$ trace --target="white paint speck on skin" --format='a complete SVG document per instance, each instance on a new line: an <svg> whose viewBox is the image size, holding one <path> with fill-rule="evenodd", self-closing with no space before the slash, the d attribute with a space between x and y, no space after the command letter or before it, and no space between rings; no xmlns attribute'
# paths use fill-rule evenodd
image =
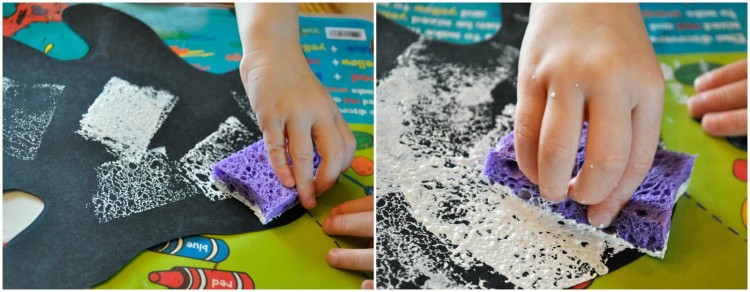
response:
<svg viewBox="0 0 750 292"><path fill-rule="evenodd" d="M569 287L608 272L603 256L609 252L617 253L626 248L600 235L594 227L571 224L559 225L560 215L534 207L515 197L507 187L487 183L481 173L488 150L505 134L511 131L515 107L509 104L500 116L486 116L486 112L474 107L491 107L492 99L486 100L484 95L465 94L473 88L490 88L509 77L511 65L518 53L517 49L506 48L497 68L483 70L450 63L441 64L439 68L421 63L424 39L408 47L398 60L399 64L378 87L377 144L379 193L402 193L408 204L407 208L416 221L442 241L456 248L450 251L453 263L468 270L475 261L483 262L508 278L510 282L521 288L560 288ZM404 282L426 276L425 288L471 288L448 278L417 253L399 249L393 253L399 257L411 257L410 265L389 276L403 278ZM443 125L445 129L432 129L433 125L415 124L416 119L423 116L433 116L436 121L451 121ZM388 248L411 247L408 236L401 234L378 234L399 241ZM460 136L469 141L459 145L443 139L443 131ZM493 130L475 129L473 124L495 121ZM437 76L457 76L439 84ZM429 147L419 141L424 139L430 139ZM459 217L447 220L446 214ZM424 115L416 116L414 111L422 111ZM445 167L448 161L457 167ZM457 97L470 100L457 102ZM582 246L583 240L589 244ZM417 134L426 131L430 134Z"/></svg>
<svg viewBox="0 0 750 292"><path fill-rule="evenodd" d="M108 151L118 158L137 162L146 152L150 141L176 103L178 98L165 91L157 90L152 87L139 87L117 77L112 77L106 84L103 90L80 121L80 129L76 132L87 139L100 142L106 146Z"/></svg>
<svg viewBox="0 0 750 292"><path fill-rule="evenodd" d="M555 99L556 95L555 92L551 92L550 94L550 98L553 99Z"/></svg>

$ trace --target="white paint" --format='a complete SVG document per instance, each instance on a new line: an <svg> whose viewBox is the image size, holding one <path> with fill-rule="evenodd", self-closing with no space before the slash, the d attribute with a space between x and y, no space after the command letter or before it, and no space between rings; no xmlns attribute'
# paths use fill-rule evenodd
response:
<svg viewBox="0 0 750 292"><path fill-rule="evenodd" d="M555 288L568 287L607 273L607 268L602 258L607 248L612 248L615 254L626 247L602 236L593 226L559 225L562 216L532 206L511 195L508 188L487 183L481 172L487 152L502 136L511 130L515 107L507 106L500 117L483 116L484 110L472 111L472 107L488 107L493 100L486 97L494 86L509 77L511 65L519 51L508 46L499 58L501 65L491 70L484 70L447 63L438 67L422 64L423 39L409 47L399 59L399 64L378 87L377 144L379 193L402 192L408 203L408 209L415 219L442 241L457 246L451 251L453 263L467 268L476 261L484 262L505 276L515 285L522 288ZM426 288L469 288L453 282L428 261L410 257L412 265L399 272L398 277L406 280L424 276L429 278L425 283ZM417 117L432 115L437 122L445 121L441 129L414 123ZM458 146L443 138L442 132L456 133L469 141ZM384 234L391 240L404 240L394 246L410 246L408 236ZM486 124L496 120L496 128L490 131L475 128L475 123ZM400 257L408 257L419 252L399 250L394 253ZM438 85L437 76L455 76ZM419 142L425 139L432 141L428 147ZM457 167L445 167L446 162L453 162ZM476 88L487 88L487 92L479 93ZM448 213L459 218L446 219ZM449 207L443 203L452 202Z"/></svg>
<svg viewBox="0 0 750 292"><path fill-rule="evenodd" d="M257 124L258 124L257 118L256 117L252 109L248 96L244 94L241 94L235 91L231 91L230 93L232 97L238 105L247 116L251 118L251 120Z"/></svg>
<svg viewBox="0 0 750 292"><path fill-rule="evenodd" d="M187 179L181 175L179 165L175 162L169 160L164 148L160 147L146 152L138 162L124 159L104 163L96 168L98 189L92 200L94 212L101 224L118 218L126 217L185 199L198 192Z"/></svg>
<svg viewBox="0 0 750 292"><path fill-rule="evenodd" d="M34 160L45 133L50 123L60 97L64 89L64 85L48 84L28 84L15 81L3 76L3 151L10 156L22 160Z"/></svg>
<svg viewBox="0 0 750 292"><path fill-rule="evenodd" d="M213 201L222 200L230 197L223 192L212 188L212 183L210 179L213 165L228 156L244 148L252 143L255 137L236 117L229 117L226 121L221 124L217 130L198 143L181 158L179 162L183 172L206 197Z"/></svg>
<svg viewBox="0 0 750 292"><path fill-rule="evenodd" d="M210 179L211 183L214 183L224 195L228 197L230 196L240 201L245 205L253 212L255 216L259 218L260 222L264 225L283 214L288 210L294 207L299 204L299 200L295 200L295 202L286 207L283 211L279 212L276 216L272 217L266 217L260 207L256 204L251 202L247 199L238 191L230 191L229 186L215 176L211 175Z"/></svg>
<svg viewBox="0 0 750 292"><path fill-rule="evenodd" d="M670 80L674 80L674 71L668 64L661 62L660 65L660 67L662 71L664 79L668 81Z"/></svg>
<svg viewBox="0 0 750 292"><path fill-rule="evenodd" d="M44 202L39 198L26 192L14 190L3 193L3 242L7 243L32 223L44 209Z"/></svg>
<svg viewBox="0 0 750 292"><path fill-rule="evenodd" d="M83 116L80 122L81 128L76 132L87 139L100 142L106 146L108 151L120 159L138 162L147 151L147 148L152 138L174 106L178 98L168 92L150 87L139 87L117 77L112 77L107 83L101 93Z"/></svg>

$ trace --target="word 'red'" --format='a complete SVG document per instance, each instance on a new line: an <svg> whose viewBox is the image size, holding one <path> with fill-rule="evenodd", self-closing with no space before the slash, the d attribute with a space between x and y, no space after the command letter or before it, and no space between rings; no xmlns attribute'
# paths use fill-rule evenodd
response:
<svg viewBox="0 0 750 292"><path fill-rule="evenodd" d="M175 267L170 270L164 271L157 271L151 272L148 276L150 282L172 289L254 289L254 283L252 279L247 273L241 272L205 269L189 267Z"/></svg>
<svg viewBox="0 0 750 292"><path fill-rule="evenodd" d="M352 82L363 81L373 82L375 79L374 80L374 75L358 74L351 74L351 76Z"/></svg>

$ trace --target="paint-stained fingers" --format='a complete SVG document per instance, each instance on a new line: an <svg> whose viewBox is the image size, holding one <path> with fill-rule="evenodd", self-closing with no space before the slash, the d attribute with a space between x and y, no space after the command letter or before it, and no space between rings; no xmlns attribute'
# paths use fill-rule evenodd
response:
<svg viewBox="0 0 750 292"><path fill-rule="evenodd" d="M705 91L697 94L690 99L688 103L688 110L693 117L702 117L704 114L712 112L719 112L743 108L747 108L747 88L748 84L746 79Z"/></svg>
<svg viewBox="0 0 750 292"><path fill-rule="evenodd" d="M342 203L338 205L331 209L328 216L333 217L340 214L355 213L359 212L372 211L374 210L374 196L366 196L360 198Z"/></svg>
<svg viewBox="0 0 750 292"><path fill-rule="evenodd" d="M715 113L711 113L704 115L701 121L702 127L708 134L715 136L740 136L747 135L748 115L747 108Z"/></svg>
<svg viewBox="0 0 750 292"><path fill-rule="evenodd" d="M584 110L584 95L571 83L562 83L550 87L547 94L546 108L541 128L538 155L538 179L541 195L546 199L558 202L563 200L567 197L567 193L572 174L581 134Z"/></svg>
<svg viewBox="0 0 750 292"><path fill-rule="evenodd" d="M315 123L312 128L312 134L321 162L317 170L315 177L315 185L316 197L333 186L339 177L341 168L345 160L346 151L343 139L339 130L333 119L324 119Z"/></svg>
<svg viewBox="0 0 750 292"><path fill-rule="evenodd" d="M584 162L581 169L572 185L569 197L580 203L589 205L601 203L614 189L622 176L628 161L632 140L631 112L630 99L617 95L618 93L609 92L602 95L591 97L587 103L589 116L588 137L586 143L586 150Z"/></svg>
<svg viewBox="0 0 750 292"><path fill-rule="evenodd" d="M715 88L744 79L747 79L747 59L741 60L721 67L703 74L694 80L694 87L697 92L699 92Z"/></svg>
<svg viewBox="0 0 750 292"><path fill-rule="evenodd" d="M658 125L661 119L662 107L661 99L653 99L648 101L646 105L638 107L633 111L632 119L633 139L628 162L624 173L614 189L605 200L597 204L589 206L588 213L588 219L590 224L599 228L603 228L609 226L643 181L651 168L658 143L660 127L653 126Z"/></svg>
<svg viewBox="0 0 750 292"><path fill-rule="evenodd" d="M534 183L538 183L538 168L537 161L539 138L545 107L545 97L546 91L539 77L533 77L528 74L519 73L516 114L514 132L514 145L520 170Z"/></svg>
<svg viewBox="0 0 750 292"><path fill-rule="evenodd" d="M374 281L370 279L366 280L364 280L361 285L361 289L374 289Z"/></svg>
<svg viewBox="0 0 750 292"><path fill-rule="evenodd" d="M291 188L296 184L288 162L286 138L281 127L267 127L263 133L264 145L269 158L270 163L274 172L284 187Z"/></svg>
<svg viewBox="0 0 750 292"><path fill-rule="evenodd" d="M344 159L341 169L341 173L345 172L351 166L357 146L356 140L351 130L341 114L338 110L335 117L335 122L339 130L344 141L345 148Z"/></svg>
<svg viewBox="0 0 750 292"><path fill-rule="evenodd" d="M373 221L374 213L370 211L368 212L362 212L342 214L335 216L330 216L323 221L323 228L324 232L330 235L341 235L363 237L373 237L374 232Z"/></svg>
<svg viewBox="0 0 750 292"><path fill-rule="evenodd" d="M373 271L374 267L374 249L343 249L335 248L328 251L327 257L328 263L332 266L338 268L350 270L365 271Z"/></svg>
<svg viewBox="0 0 750 292"><path fill-rule="evenodd" d="M289 144L289 153L292 163L292 171L294 175L294 179L300 202L307 210L315 207L317 203L315 193L315 187L313 177L313 158L314 160L313 144L310 127L305 125L305 123L296 123L292 121L287 123L287 129Z"/></svg>

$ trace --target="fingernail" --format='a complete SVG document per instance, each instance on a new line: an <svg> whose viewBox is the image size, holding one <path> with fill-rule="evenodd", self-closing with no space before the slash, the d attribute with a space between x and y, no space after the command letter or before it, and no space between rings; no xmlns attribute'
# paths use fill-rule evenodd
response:
<svg viewBox="0 0 750 292"><path fill-rule="evenodd" d="M373 289L373 281L368 280L364 280L361 285L361 289Z"/></svg>
<svg viewBox="0 0 750 292"><path fill-rule="evenodd" d="M693 85L694 89L698 90L704 81L703 75L701 75L694 80Z"/></svg>
<svg viewBox="0 0 750 292"><path fill-rule="evenodd" d="M607 227L611 224L613 219L613 215L612 214L608 212L598 211L592 211L588 218L591 225L596 227L600 229L603 228Z"/></svg>
<svg viewBox="0 0 750 292"><path fill-rule="evenodd" d="M337 250L335 249L330 249L328 253L328 263L333 266L338 266L340 261Z"/></svg>
<svg viewBox="0 0 750 292"><path fill-rule="evenodd" d="M314 199L309 199L307 205L310 207L306 209L312 209L316 207L317 203L318 202Z"/></svg>
<svg viewBox="0 0 750 292"><path fill-rule="evenodd" d="M289 173L282 173L279 178L279 179L282 183L282 185L288 188L294 187L295 183L294 180Z"/></svg>
<svg viewBox="0 0 750 292"><path fill-rule="evenodd" d="M328 228L329 230L330 221L329 223L330 219L331 218L327 218L323 221L322 225L323 231L327 233Z"/></svg>

